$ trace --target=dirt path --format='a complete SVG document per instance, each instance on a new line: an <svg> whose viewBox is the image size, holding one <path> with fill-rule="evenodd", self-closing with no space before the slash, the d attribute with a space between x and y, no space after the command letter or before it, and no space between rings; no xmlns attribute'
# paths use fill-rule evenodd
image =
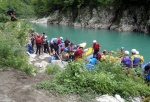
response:
<svg viewBox="0 0 150 102"><path fill-rule="evenodd" d="M45 80L52 80L53 77L43 73L39 73L39 74L33 77L34 76L30 76L22 72L18 71L14 69L10 69L6 71L0 71L0 102L78 102L77 98L74 96L60 96L54 93L50 93L44 90L37 90L36 88L37 84Z"/></svg>

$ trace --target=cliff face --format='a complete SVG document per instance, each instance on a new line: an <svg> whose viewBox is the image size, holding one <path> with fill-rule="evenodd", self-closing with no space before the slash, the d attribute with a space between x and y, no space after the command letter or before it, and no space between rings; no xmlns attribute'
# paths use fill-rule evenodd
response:
<svg viewBox="0 0 150 102"><path fill-rule="evenodd" d="M72 26L85 28L100 29L105 29L121 31L133 31L137 32L150 33L150 22L149 15L146 13L149 11L145 11L144 7L132 7L128 9L124 10L114 10L114 7L110 7L106 9L99 8L91 10L87 7L86 7L79 10L75 20L71 19L73 18L73 13L69 11L64 12L56 11L53 13L51 13L48 19L47 23L52 24L70 25Z"/></svg>

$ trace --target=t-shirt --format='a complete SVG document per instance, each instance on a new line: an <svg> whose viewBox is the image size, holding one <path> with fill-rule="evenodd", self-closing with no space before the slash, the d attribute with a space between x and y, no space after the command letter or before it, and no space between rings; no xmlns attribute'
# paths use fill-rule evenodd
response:
<svg viewBox="0 0 150 102"><path fill-rule="evenodd" d="M65 40L64 42L66 47L68 47L70 42L69 40Z"/></svg>

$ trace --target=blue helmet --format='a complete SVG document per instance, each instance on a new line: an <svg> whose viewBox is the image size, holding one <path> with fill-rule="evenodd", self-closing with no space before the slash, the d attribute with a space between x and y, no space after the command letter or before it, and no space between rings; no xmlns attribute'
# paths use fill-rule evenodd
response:
<svg viewBox="0 0 150 102"><path fill-rule="evenodd" d="M121 47L121 50L124 50L124 47Z"/></svg>
<svg viewBox="0 0 150 102"><path fill-rule="evenodd" d="M69 51L68 48L65 48L64 51L67 52Z"/></svg>
<svg viewBox="0 0 150 102"><path fill-rule="evenodd" d="M74 45L74 49L77 49L77 47L78 46Z"/></svg>

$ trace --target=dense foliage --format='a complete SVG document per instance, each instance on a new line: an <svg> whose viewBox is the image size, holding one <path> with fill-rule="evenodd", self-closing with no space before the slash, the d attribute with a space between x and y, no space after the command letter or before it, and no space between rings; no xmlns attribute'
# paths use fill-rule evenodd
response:
<svg viewBox="0 0 150 102"><path fill-rule="evenodd" d="M37 16L41 17L46 16L47 16L52 12L56 10L64 11L68 10L72 11L73 15L73 16L77 16L78 12L78 8L79 9L83 7L87 7L86 6L90 7L91 11L93 8L97 8L99 6L104 6L109 4L112 3L112 0L33 0L34 8L36 12Z"/></svg>
<svg viewBox="0 0 150 102"><path fill-rule="evenodd" d="M150 6L149 8L150 0L33 0L34 10L36 11L36 15L39 17L49 16L50 14L51 13L57 10L59 10L59 12L70 11L72 13L72 17L73 21L75 21L77 16L78 16L78 10L85 7L88 7L92 15L92 11L94 7L96 9L100 8L105 7L103 8L110 7L110 6L114 8L115 12L115 16L112 21L112 22L116 22L117 20L121 18L123 11L128 9L130 12L134 16L135 24L137 21L137 17L135 15L137 14L136 10L141 10L145 12L142 12L143 16L142 18L143 20L147 20L149 18L149 14Z"/></svg>
<svg viewBox="0 0 150 102"><path fill-rule="evenodd" d="M0 42L0 67L5 69L6 68L13 68L21 70L31 74L36 71L34 69L31 65L28 64L28 57L25 52L26 52L26 49L24 45L28 42L26 42L26 37L27 37L29 33L28 32L30 28L27 23L21 22L9 22L5 23L0 23L0 33L1 37Z"/></svg>
<svg viewBox="0 0 150 102"><path fill-rule="evenodd" d="M10 10L14 9L15 12L17 17L24 18L28 18L33 16L34 15L34 11L32 7L33 7L32 4L31 0L1 0L0 3L0 22L1 20L1 16L3 15L7 15L7 11Z"/></svg>
<svg viewBox="0 0 150 102"><path fill-rule="evenodd" d="M60 93L73 93L81 95L83 95L86 93L91 94L108 94L112 95L119 94L123 97L126 98L140 96L146 96L150 95L150 88L144 82L143 77L141 73L141 69L129 69L123 68L119 65L113 64L114 63L105 62L99 63L96 67L94 71L89 71L84 65L80 63L73 62L68 65L68 66L65 70L57 74L56 75L54 80L52 81L54 82L48 82L46 81L42 83L38 86L39 89L54 90Z"/></svg>

